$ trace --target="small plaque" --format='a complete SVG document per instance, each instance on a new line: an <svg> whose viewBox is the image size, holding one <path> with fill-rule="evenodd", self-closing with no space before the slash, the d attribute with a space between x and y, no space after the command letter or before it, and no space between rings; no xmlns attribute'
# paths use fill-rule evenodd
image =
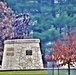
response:
<svg viewBox="0 0 76 75"><path fill-rule="evenodd" d="M14 53L6 53L7 56L14 56Z"/></svg>
<svg viewBox="0 0 76 75"><path fill-rule="evenodd" d="M9 56L14 56L14 48L7 48L7 50L6 55Z"/></svg>
<svg viewBox="0 0 76 75"><path fill-rule="evenodd" d="M7 48L7 51L14 51L14 48Z"/></svg>
<svg viewBox="0 0 76 75"><path fill-rule="evenodd" d="M32 55L32 50L26 50L26 55Z"/></svg>

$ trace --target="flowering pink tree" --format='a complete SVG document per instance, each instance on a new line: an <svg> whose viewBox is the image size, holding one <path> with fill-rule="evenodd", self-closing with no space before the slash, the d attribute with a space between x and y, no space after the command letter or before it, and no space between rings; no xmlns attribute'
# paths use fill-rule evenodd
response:
<svg viewBox="0 0 76 75"><path fill-rule="evenodd" d="M13 26L12 28L12 23L14 19L14 15L12 10L10 9L12 8L7 7L6 3L5 3L1 1L0 2L0 57L2 56L3 46L3 44L4 40L11 39L14 37ZM0 59L0 60L1 60L2 59Z"/></svg>

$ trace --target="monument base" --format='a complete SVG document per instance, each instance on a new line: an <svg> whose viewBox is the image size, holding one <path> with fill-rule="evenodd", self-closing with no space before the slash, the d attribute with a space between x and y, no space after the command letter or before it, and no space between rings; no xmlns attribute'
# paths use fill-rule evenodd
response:
<svg viewBox="0 0 76 75"><path fill-rule="evenodd" d="M2 65L2 69L6 69L4 70L8 69L6 70L19 69L43 69L43 65L41 52L40 49L40 44L39 46L40 40L38 39L15 39L13 40L6 40L4 43L4 51Z"/></svg>

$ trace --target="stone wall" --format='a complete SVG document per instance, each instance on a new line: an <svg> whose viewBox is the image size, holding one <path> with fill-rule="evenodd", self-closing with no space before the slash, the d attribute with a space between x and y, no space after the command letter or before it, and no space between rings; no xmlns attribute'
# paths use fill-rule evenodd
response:
<svg viewBox="0 0 76 75"><path fill-rule="evenodd" d="M39 42L40 44L40 40L38 39L17 39L15 40L7 40L3 43L5 44L4 47L4 51L2 65L2 69L42 69L43 67L42 57Z"/></svg>

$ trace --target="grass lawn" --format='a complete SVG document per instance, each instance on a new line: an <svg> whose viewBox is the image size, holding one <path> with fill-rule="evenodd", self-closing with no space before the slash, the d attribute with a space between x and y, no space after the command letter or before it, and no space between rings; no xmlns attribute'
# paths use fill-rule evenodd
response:
<svg viewBox="0 0 76 75"><path fill-rule="evenodd" d="M47 75L47 70L43 71L12 71L8 72L10 71L4 72L0 72L0 75Z"/></svg>
<svg viewBox="0 0 76 75"><path fill-rule="evenodd" d="M4 72L0 72L0 75L48 75L48 70L40 70L42 71L38 70L40 71L10 71ZM59 73L59 75L68 75L67 70L60 70ZM71 75L76 75L76 70L72 70L71 73ZM58 75L58 71L56 69L54 72L54 75ZM50 72L52 72L51 70ZM51 74L50 73L50 75L51 75Z"/></svg>

